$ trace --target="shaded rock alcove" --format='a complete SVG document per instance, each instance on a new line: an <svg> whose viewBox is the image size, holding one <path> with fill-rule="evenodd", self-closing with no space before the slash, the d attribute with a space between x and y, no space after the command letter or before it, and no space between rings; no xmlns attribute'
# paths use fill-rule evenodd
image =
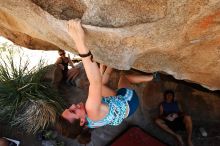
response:
<svg viewBox="0 0 220 146"><path fill-rule="evenodd" d="M219 145L220 125L219 127L220 119L220 95L219 91L210 91L200 86L183 81L176 80L172 77L167 75L161 74L161 81L153 81L136 85L133 86L139 95L140 105L138 109L133 116L127 119L119 126L107 126L96 129L92 131L92 139L88 146L102 146L107 145L129 127L132 126L138 126L163 142L173 146L176 144L174 139L155 125L154 119L158 114L158 105L163 99L163 92L168 89L174 90L176 95L176 99L180 102L184 110L192 116L193 124L193 141L195 145L204 146L211 145L215 146ZM52 83L58 90L60 94L69 104L76 103L81 101L85 102L87 95L88 81L81 63L76 66L80 68L80 75L75 79L76 84L74 87L61 82L62 76L62 71L54 65L51 65L49 70L44 79ZM36 140L36 135L29 135L22 132L15 128L11 130L1 123L0 126L0 136L5 136L20 140L22 145L27 146L31 145L42 146L41 142ZM112 75L109 85L114 89L116 88L120 71L115 70ZM64 141L67 146L73 145L76 146L82 146L75 140L58 135L58 139ZM208 137L202 137L199 131L199 127L204 127L208 133ZM135 70L130 71L130 73L142 73ZM183 137L186 138L186 133L182 133Z"/></svg>
<svg viewBox="0 0 220 146"><path fill-rule="evenodd" d="M194 84L189 84L188 82L177 80L172 77L168 75L161 74L161 81L153 81L136 85L133 86L138 93L140 102L141 103L138 109L133 116L125 120L121 125L117 126L107 126L96 129L92 131L92 141L87 145L92 146L92 145L101 146L107 145L110 143L126 129L131 126L137 126L143 129L155 137L159 139L163 142L169 145L176 145L175 140L168 134L164 132L159 128L155 125L154 120L159 114L159 105L163 100L163 92L168 89L172 89L175 93L176 100L181 104L184 111L192 116L193 124L193 139L194 145L206 146L209 145L218 145L220 140L218 136L220 135L219 131L220 127L217 123L220 123L220 91L210 91L198 85ZM68 103L76 103L80 101L85 102L87 93L86 90L88 86L88 82L86 78L85 73L83 68L81 68L81 73L77 80L75 87L71 86L63 85L59 87L60 93ZM115 70L112 75L109 85L114 89L116 89L120 71ZM60 137L60 139L64 140L67 145L80 145L76 140L72 140L64 137ZM208 137L202 137L198 129L201 127L204 127L208 133ZM142 73L135 71L137 70L132 70L127 73ZM186 133L181 133L185 139L186 137Z"/></svg>

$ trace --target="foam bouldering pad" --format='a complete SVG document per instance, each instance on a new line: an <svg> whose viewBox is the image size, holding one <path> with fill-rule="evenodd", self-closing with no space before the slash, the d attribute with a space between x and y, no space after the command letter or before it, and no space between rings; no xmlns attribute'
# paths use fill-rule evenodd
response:
<svg viewBox="0 0 220 146"><path fill-rule="evenodd" d="M141 129L137 127L134 127L130 128L124 133L115 139L111 144L111 146L167 146L167 145L157 139L144 131Z"/></svg>

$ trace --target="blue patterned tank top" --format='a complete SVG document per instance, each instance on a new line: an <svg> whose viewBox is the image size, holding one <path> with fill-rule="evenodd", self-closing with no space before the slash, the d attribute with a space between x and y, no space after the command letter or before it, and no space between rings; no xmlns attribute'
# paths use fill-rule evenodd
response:
<svg viewBox="0 0 220 146"><path fill-rule="evenodd" d="M87 124L88 127L91 128L95 128L107 125L113 125L115 126L120 124L127 116L126 111L129 110L129 106L128 102L132 99L133 95L137 96L136 95L135 91L127 88L122 88L117 91L117 95L116 96L112 96L108 97L102 99L102 103L107 105L109 107L109 111L107 115L102 119L97 121L94 121L86 117L88 123Z"/></svg>

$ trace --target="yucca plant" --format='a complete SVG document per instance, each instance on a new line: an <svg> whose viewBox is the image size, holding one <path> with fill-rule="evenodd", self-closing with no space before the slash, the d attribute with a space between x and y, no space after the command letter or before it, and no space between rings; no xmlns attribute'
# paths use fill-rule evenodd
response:
<svg viewBox="0 0 220 146"><path fill-rule="evenodd" d="M47 70L44 66L44 61L41 60L38 65L30 68L30 59L23 60L25 57L20 53L18 61L15 61L15 53L19 53L14 47L6 46L7 51L1 51L0 60L0 106L1 104L0 112L1 120L7 122L16 127L21 128L26 132L30 133L34 133L41 129L45 128L46 126L55 122L57 114L61 112L65 104L63 99L58 96L55 90L51 87L49 83L43 81L42 79Z"/></svg>

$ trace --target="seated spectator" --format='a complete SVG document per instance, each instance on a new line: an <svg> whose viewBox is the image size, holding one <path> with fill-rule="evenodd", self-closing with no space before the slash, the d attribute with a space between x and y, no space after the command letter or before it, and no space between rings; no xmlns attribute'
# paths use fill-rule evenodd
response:
<svg viewBox="0 0 220 146"><path fill-rule="evenodd" d="M65 51L60 49L59 51L58 49L58 52L60 56L57 60L55 64L57 64L62 70L63 77L63 81L65 81L65 82L73 85L73 83L74 79L78 76L79 72L79 69L75 68L71 59L70 58L69 54L67 58L66 55ZM69 69L68 69L68 65L69 65L73 68Z"/></svg>
<svg viewBox="0 0 220 146"><path fill-rule="evenodd" d="M192 136L192 121L190 116L183 113L181 107L178 103L178 102L174 100L174 98L175 96L173 91L172 90L168 90L164 92L164 100L160 105L160 115L155 121L158 126L170 134L174 136L177 140L179 144L179 145L183 146L184 144L182 138L179 134L176 133L176 131L181 130L186 130L188 135L187 141L189 146L193 146L191 138Z"/></svg>

